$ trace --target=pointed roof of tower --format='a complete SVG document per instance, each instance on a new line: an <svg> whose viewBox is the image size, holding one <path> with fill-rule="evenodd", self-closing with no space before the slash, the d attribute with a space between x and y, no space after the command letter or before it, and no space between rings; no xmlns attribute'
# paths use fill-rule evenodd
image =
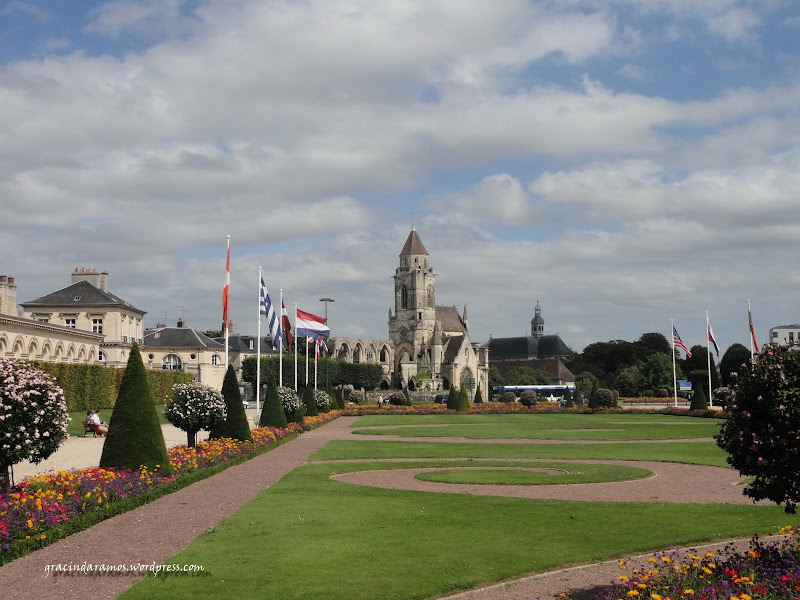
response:
<svg viewBox="0 0 800 600"><path fill-rule="evenodd" d="M400 254L400 255L417 254L429 255L414 227L412 226L411 231Z"/></svg>

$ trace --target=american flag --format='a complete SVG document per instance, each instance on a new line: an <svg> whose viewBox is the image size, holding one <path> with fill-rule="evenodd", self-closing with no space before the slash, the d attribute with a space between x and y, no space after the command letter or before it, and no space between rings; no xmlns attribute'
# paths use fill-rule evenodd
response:
<svg viewBox="0 0 800 600"><path fill-rule="evenodd" d="M687 359L688 357L689 359L692 355L688 347L684 343L680 337L676 329L673 324L673 347L677 347L681 348L685 351Z"/></svg>

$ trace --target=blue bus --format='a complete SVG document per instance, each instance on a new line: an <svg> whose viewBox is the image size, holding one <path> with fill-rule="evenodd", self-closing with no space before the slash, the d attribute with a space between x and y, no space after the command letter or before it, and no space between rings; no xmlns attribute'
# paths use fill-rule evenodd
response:
<svg viewBox="0 0 800 600"><path fill-rule="evenodd" d="M555 385L549 384L547 385L509 385L495 386L492 388L493 398L499 397L503 393L508 391L512 392L518 397L523 390L532 390L537 393L537 397L541 400L547 400L551 402L562 402L564 399L565 390L570 389L574 398L575 390L575 385Z"/></svg>

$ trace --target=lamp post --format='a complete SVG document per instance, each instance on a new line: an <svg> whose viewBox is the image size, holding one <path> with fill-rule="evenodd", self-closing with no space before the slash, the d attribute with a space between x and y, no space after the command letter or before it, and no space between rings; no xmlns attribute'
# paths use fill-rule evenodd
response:
<svg viewBox="0 0 800 600"><path fill-rule="evenodd" d="M319 298L319 301L324 303L325 308L325 312L324 317L325 315L326 324L329 327L327 319L328 319L328 304L334 302L335 300L331 298L327 297ZM329 357L326 357L326 380L325 387L326 393L328 388L328 365Z"/></svg>

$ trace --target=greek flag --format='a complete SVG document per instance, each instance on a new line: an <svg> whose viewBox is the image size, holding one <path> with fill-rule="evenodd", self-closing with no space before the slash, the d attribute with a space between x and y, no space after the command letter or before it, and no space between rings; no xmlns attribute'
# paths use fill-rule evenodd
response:
<svg viewBox="0 0 800 600"><path fill-rule="evenodd" d="M260 287L260 306L259 310L260 314L266 317L268 327L272 337L272 343L273 349L278 349L282 334L280 324L280 318L274 310L264 281L262 276Z"/></svg>

